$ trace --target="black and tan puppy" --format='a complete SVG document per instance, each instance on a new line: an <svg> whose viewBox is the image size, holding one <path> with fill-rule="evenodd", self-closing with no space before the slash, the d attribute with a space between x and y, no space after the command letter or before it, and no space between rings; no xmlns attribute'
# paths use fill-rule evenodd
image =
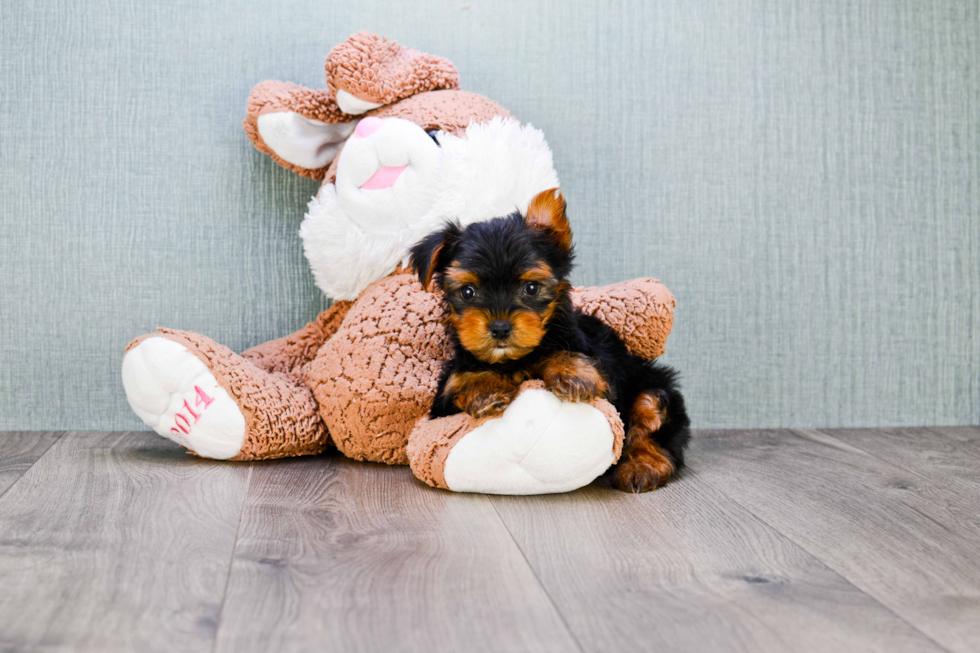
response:
<svg viewBox="0 0 980 653"><path fill-rule="evenodd" d="M662 485L683 465L683 453L689 439L689 421L673 370L629 353L621 339L606 324L573 308L567 278L573 263L572 235L565 213L565 202L558 188L535 195L525 217L518 213L465 227L453 222L412 247L411 262L426 289L434 282L444 294L450 336L456 351L441 375L431 416L440 417L464 411L476 417L498 414L512 401L522 381L541 378L549 390L564 400L586 402L603 396L615 406L626 423L626 439L620 462L610 470L613 485L625 491L644 492Z"/></svg>

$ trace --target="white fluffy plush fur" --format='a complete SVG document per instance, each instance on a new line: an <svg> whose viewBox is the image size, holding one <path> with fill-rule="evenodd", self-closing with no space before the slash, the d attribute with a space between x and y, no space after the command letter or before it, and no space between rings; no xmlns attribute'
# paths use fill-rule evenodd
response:
<svg viewBox="0 0 980 653"><path fill-rule="evenodd" d="M529 125L523 126L515 120L497 118L488 122L470 124L463 139L444 133L438 133L440 162L438 166L425 165L425 170L412 171L412 163L392 189L400 192L393 194L386 190L361 192L376 194L379 215L391 215L391 201L415 187L426 196L427 209L405 225L383 225L372 219L368 228L350 215L364 212L364 196L359 196L357 211L348 211L334 184L324 185L318 195L311 200L300 233L317 284L327 295L336 299L353 299L369 284L388 275L400 264L407 266L407 249L449 219L457 219L465 225L526 209L531 198L540 191L559 185L550 150L541 132ZM345 165L345 157L359 157L355 139L350 139L342 152L338 170Z"/></svg>

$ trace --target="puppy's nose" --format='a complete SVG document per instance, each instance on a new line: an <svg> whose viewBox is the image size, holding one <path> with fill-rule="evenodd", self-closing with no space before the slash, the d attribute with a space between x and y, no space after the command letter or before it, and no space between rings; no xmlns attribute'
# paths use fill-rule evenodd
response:
<svg viewBox="0 0 980 653"><path fill-rule="evenodd" d="M489 327L489 331L492 337L498 340L505 340L512 334L512 327L509 321L505 320L494 320Z"/></svg>
<svg viewBox="0 0 980 653"><path fill-rule="evenodd" d="M356 126L354 133L357 138L366 138L378 130L383 125L383 119L375 117L368 117L360 120Z"/></svg>

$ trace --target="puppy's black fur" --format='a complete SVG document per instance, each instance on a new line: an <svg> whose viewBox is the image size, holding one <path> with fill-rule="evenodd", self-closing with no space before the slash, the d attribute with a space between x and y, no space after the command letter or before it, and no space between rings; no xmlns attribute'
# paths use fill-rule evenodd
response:
<svg viewBox="0 0 980 653"><path fill-rule="evenodd" d="M443 292L454 355L443 369L430 415L437 418L466 410L476 416L497 414L512 400L520 383L530 378L543 378L547 387L564 400L588 401L602 395L619 411L627 431L621 461L607 474L618 488L635 492L650 490L666 482L684 464L684 451L689 439L689 421L674 369L631 354L616 333L601 321L572 307L567 278L574 260L570 229L564 215L564 200L556 189L539 194L532 202L525 217L518 213L465 227L452 223L413 246L410 260L427 288L433 280Z"/></svg>

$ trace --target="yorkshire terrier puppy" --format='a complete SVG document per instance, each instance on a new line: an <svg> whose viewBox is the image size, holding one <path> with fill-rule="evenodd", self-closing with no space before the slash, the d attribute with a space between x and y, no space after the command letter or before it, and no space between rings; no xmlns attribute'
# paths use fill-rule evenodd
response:
<svg viewBox="0 0 980 653"><path fill-rule="evenodd" d="M410 260L427 290L434 283L443 293L454 356L442 371L430 416L440 417L465 411L476 418L498 414L513 400L522 381L541 378L548 389L564 401L586 402L602 396L615 406L625 423L626 437L621 459L607 474L618 489L635 492L649 491L667 482L683 464L684 449L689 441L689 421L673 369L631 354L616 333L602 322L573 308L567 277L573 266L572 234L565 214L565 200L558 189L551 189L534 196L524 217L519 212L463 228L455 221L413 246Z"/></svg>

